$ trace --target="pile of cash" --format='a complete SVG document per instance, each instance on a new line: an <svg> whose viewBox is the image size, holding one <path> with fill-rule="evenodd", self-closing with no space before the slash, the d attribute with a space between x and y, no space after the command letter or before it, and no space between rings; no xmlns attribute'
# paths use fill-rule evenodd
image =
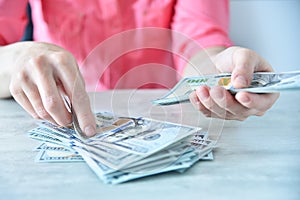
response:
<svg viewBox="0 0 300 200"><path fill-rule="evenodd" d="M108 112L100 112L95 114L97 127L97 134L90 138L85 138L71 127L59 127L48 122L44 121L38 121L39 126L28 132L29 137L43 142L36 149L38 152L36 159L37 162L86 162L88 165L103 182L110 184L116 184L143 177L164 172L173 171L183 172L199 160L213 160L212 151L216 143L208 138L208 134L199 128L146 118L140 117L135 118L131 117L120 117Z"/></svg>
<svg viewBox="0 0 300 200"><path fill-rule="evenodd" d="M255 93L271 93L292 90L300 90L300 71L295 71L293 72L274 73L272 72L258 72L254 73L252 81L249 87L245 88L234 88L231 84L231 73L223 74L202 76L194 77L186 77L180 80L167 94L160 98L153 101L154 104L163 105L169 105L186 102L189 102L189 96L191 92L195 90L200 86L206 85L210 87L215 86L221 86L228 90L233 94L242 91L250 92Z"/></svg>

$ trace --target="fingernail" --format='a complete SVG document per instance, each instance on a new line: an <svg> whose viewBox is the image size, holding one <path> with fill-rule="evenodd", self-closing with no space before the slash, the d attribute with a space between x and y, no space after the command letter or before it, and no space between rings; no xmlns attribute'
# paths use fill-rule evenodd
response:
<svg viewBox="0 0 300 200"><path fill-rule="evenodd" d="M241 87L247 86L247 82L245 78L246 77L241 76L237 76L239 77L236 77L234 81L236 86L237 84L240 88Z"/></svg>
<svg viewBox="0 0 300 200"><path fill-rule="evenodd" d="M95 130L93 126L91 125L89 125L84 128L84 133L88 136L90 137L95 135Z"/></svg>

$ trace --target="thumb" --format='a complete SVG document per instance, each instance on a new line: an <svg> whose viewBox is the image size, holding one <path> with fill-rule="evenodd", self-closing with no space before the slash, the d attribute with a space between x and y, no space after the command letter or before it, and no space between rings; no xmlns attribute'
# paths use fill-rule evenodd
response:
<svg viewBox="0 0 300 200"><path fill-rule="evenodd" d="M248 87L251 83L254 71L258 68L259 60L260 60L257 54L256 53L248 49L242 48L238 48L233 54L232 58L233 68L232 73L231 82L234 88L239 88Z"/></svg>

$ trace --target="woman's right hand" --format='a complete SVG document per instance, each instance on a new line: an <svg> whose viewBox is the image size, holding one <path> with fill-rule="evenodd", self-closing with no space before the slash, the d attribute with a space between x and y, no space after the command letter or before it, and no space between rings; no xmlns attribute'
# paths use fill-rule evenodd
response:
<svg viewBox="0 0 300 200"><path fill-rule="evenodd" d="M0 75L2 71L8 73L10 77L9 90L11 94L18 103L32 116L37 119L43 119L64 126L70 123L72 119L71 115L68 111L62 98L62 95L67 95L71 102L72 107L77 116L81 128L87 136L94 136L96 127L94 116L91 110L89 98L85 89L84 81L81 75L76 61L72 54L60 47L48 43L28 42L20 42L5 46L0 47L0 57L5 66L0 66Z"/></svg>

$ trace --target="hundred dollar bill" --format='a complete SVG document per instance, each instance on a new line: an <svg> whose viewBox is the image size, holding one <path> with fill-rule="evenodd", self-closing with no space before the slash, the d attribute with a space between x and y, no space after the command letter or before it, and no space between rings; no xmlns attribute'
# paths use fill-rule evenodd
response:
<svg viewBox="0 0 300 200"><path fill-rule="evenodd" d="M193 150L189 151L185 151L174 158L161 159L157 160L153 160L146 165L139 165L134 168L127 168L120 170L114 170L105 165L89 156L89 155L86 151L82 151L79 148L78 151L83 157L88 164L102 181L105 183L112 184L116 184L143 177L151 175L170 171L174 171L183 172L194 164L200 159L209 153L211 153L212 147L203 145L205 146L201 148L201 151L195 151Z"/></svg>
<svg viewBox="0 0 300 200"><path fill-rule="evenodd" d="M120 169L131 164L136 162L150 155L162 150L179 141L201 130L200 128L165 122L144 118L136 118L135 121L136 125L121 129L112 129L113 134L101 133L107 136L103 137L93 138L85 141L85 146L83 146L83 150L89 150L90 156L108 166L113 169ZM104 156L98 148L94 148L97 146L109 147L111 149L112 149L121 151L117 159L113 156Z"/></svg>
<svg viewBox="0 0 300 200"><path fill-rule="evenodd" d="M68 151L61 151L53 150L55 151L49 150L40 150L35 159L35 162L82 162L84 161L82 157L79 155L75 153Z"/></svg>
<svg viewBox="0 0 300 200"><path fill-rule="evenodd" d="M164 122L156 120L145 118L137 118L139 124L135 126L129 127L125 129L114 129L112 134L109 134L109 137L102 137L99 139L93 139L93 138L86 142L86 144L94 145L98 143L98 141L106 143L113 145L116 149L120 149L134 154L138 154L142 155L146 154L151 154L159 150L192 134L197 131L202 130L199 128L178 124L168 122Z"/></svg>
<svg viewBox="0 0 300 200"><path fill-rule="evenodd" d="M65 147L66 146L56 145L58 144L49 143L43 142L45 143L42 143L33 150L34 151L39 151L37 152L45 150L54 151L64 151L68 152L73 151L73 149Z"/></svg>
<svg viewBox="0 0 300 200"><path fill-rule="evenodd" d="M280 73L268 72L257 72L253 74L253 78L251 83L249 87L240 89L234 88L231 84L231 74L228 73L224 74L214 75L210 75L195 77L186 77L181 80L166 94L162 97L151 102L155 104L162 105L169 105L187 102L189 102L189 95L200 86L206 85L210 87L215 86L221 86L228 90L233 94L242 91L250 92L255 93L271 93L284 91L291 90L300 90L300 71L294 71L292 72L284 72Z"/></svg>

